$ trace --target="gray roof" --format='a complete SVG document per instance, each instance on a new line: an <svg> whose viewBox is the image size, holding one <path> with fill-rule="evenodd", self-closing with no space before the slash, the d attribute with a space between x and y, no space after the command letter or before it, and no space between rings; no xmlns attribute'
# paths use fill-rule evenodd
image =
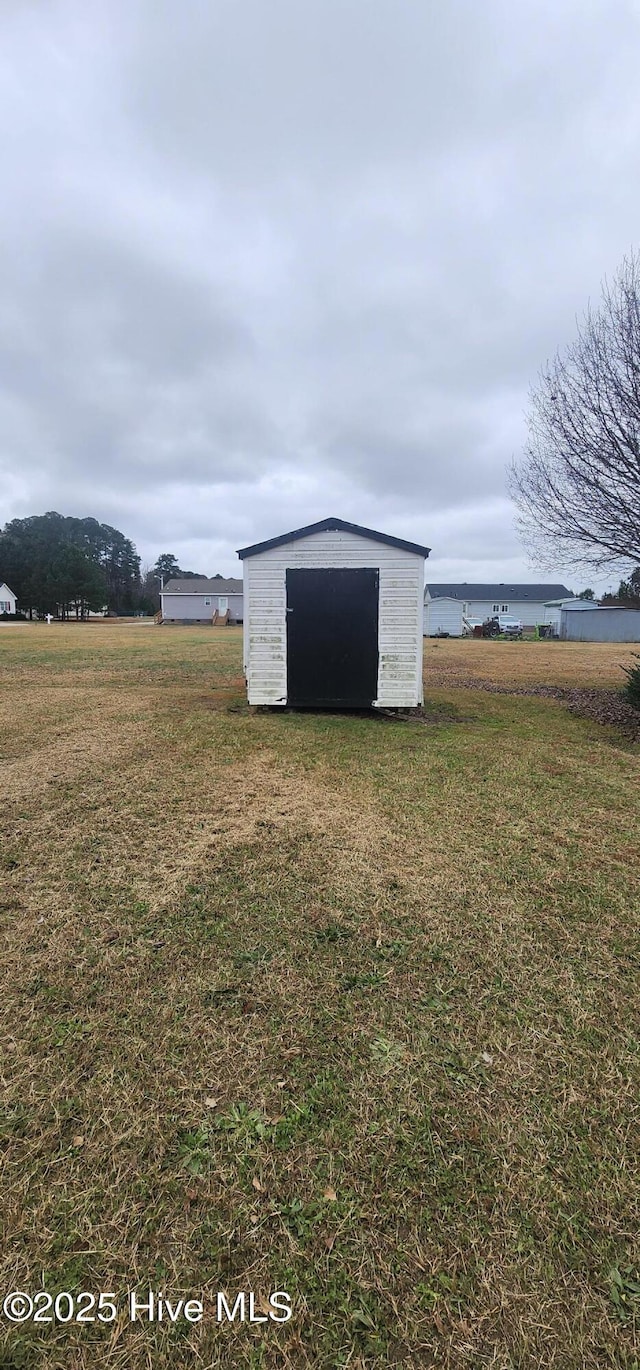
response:
<svg viewBox="0 0 640 1370"><path fill-rule="evenodd" d="M219 594L223 595L242 594L243 588L243 583L241 579L191 578L183 579L177 578L171 580L164 585L163 593L180 594Z"/></svg>
<svg viewBox="0 0 640 1370"><path fill-rule="evenodd" d="M425 588L433 599L446 596L465 601L508 599L518 601L542 602L565 597L572 597L571 592L562 584L550 584L472 583L438 584L429 583Z"/></svg>
<svg viewBox="0 0 640 1370"><path fill-rule="evenodd" d="M410 542L400 538L345 521L336 517L330 517L267 540L238 550L237 554L241 560L265 551L323 531L345 531L417 554L426 558L431 550L424 546Z"/></svg>

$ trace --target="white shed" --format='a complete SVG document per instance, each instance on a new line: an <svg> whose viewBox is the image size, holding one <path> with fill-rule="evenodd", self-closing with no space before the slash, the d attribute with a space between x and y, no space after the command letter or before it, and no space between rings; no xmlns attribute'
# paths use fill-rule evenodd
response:
<svg viewBox="0 0 640 1370"><path fill-rule="evenodd" d="M562 619L562 612L568 609L579 612L586 611L598 606L591 600L585 600L578 597L567 597L556 600L552 600L545 604L544 611L544 624L550 625L556 635L560 635Z"/></svg>
<svg viewBox="0 0 640 1370"><path fill-rule="evenodd" d="M463 603L455 597L443 596L433 599L426 599L424 605L424 636L431 636L445 635L459 637L463 635Z"/></svg>
<svg viewBox="0 0 640 1370"><path fill-rule="evenodd" d="M423 590L426 547L334 518L327 519L237 551L244 571L244 666L250 704L301 707L377 708L413 707L422 703Z"/></svg>

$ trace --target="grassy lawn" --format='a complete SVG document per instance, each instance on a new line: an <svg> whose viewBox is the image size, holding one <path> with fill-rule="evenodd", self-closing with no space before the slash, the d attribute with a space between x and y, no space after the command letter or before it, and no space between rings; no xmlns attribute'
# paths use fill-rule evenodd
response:
<svg viewBox="0 0 640 1370"><path fill-rule="evenodd" d="M429 675L442 672L452 679L462 676L508 683L515 686L544 685L617 688L625 681L619 666L631 663L632 648L625 644L594 644L590 643L523 640L519 642L479 640L433 639L424 642L430 668Z"/></svg>
<svg viewBox="0 0 640 1370"><path fill-rule="evenodd" d="M119 1318L111 1324L0 1326L1 1370L219 1367L445 1367L638 1369L640 1312L639 1064L640 748L549 698L483 694L472 679L617 687L631 648L581 644L438 642L426 646L427 725L355 716L250 712L242 684L240 631L96 625L0 628L4 721L0 920L3 960L0 1155L2 1159L2 1291L116 1291ZM219 1291L290 1294L294 1315L288 1323L216 1324L215 1303ZM132 1287L205 1302L201 1324L128 1322L125 1296Z"/></svg>

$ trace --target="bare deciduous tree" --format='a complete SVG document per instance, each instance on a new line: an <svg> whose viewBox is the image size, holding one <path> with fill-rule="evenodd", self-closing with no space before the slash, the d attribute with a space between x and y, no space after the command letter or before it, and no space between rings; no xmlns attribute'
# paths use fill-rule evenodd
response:
<svg viewBox="0 0 640 1370"><path fill-rule="evenodd" d="M625 258L610 287L605 281L600 308L586 312L574 344L542 369L537 388L532 391L528 418L529 440L521 461L512 463L509 474L510 492L519 510L519 528L531 552L546 565L625 566L640 562L640 258L634 254Z"/></svg>

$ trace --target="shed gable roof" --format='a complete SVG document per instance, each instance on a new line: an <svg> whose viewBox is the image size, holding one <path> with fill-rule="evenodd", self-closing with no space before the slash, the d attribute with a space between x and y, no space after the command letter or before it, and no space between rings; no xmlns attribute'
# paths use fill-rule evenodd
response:
<svg viewBox="0 0 640 1370"><path fill-rule="evenodd" d="M563 585L557 584L459 583L457 584L427 584L424 590L429 592L431 598L451 597L468 601L507 598L518 601L543 602L564 597L571 598L571 592Z"/></svg>
<svg viewBox="0 0 640 1370"><path fill-rule="evenodd" d="M325 519L267 540L238 550L237 554L241 560L278 546L284 545L316 533L326 531L346 531L361 537L380 542L427 558L431 549L396 537L333 517Z"/></svg>
<svg viewBox="0 0 640 1370"><path fill-rule="evenodd" d="M173 578L163 588L162 594L219 594L223 595L236 594L243 594L243 583L241 579L191 578L184 579Z"/></svg>

